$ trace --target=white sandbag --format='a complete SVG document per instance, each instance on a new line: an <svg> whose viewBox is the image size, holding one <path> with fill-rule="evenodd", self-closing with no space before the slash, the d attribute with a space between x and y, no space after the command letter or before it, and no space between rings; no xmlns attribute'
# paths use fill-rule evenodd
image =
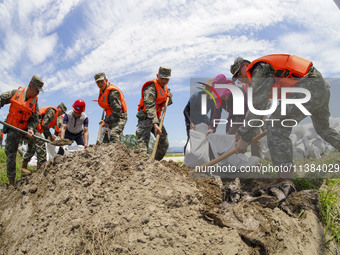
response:
<svg viewBox="0 0 340 255"><path fill-rule="evenodd" d="M195 126L195 130L190 130L190 137L188 145L186 149L184 160L184 164L190 168L195 168L196 166L200 166L210 161L209 154L209 143L205 133L208 129L208 126L205 124L199 124Z"/></svg>
<svg viewBox="0 0 340 255"><path fill-rule="evenodd" d="M45 143L46 146L47 160L49 160L55 157L59 149L59 146L54 146L48 143Z"/></svg>
<svg viewBox="0 0 340 255"><path fill-rule="evenodd" d="M63 146L63 147L65 151L65 154L63 155L69 155L71 153L85 149L84 148L84 146L82 145L67 145Z"/></svg>
<svg viewBox="0 0 340 255"><path fill-rule="evenodd" d="M35 156L33 156L28 163L28 166L37 166L37 157Z"/></svg>
<svg viewBox="0 0 340 255"><path fill-rule="evenodd" d="M207 137L210 144L210 146L215 158L216 158L229 151L235 148L235 135L223 134L225 135L213 133L211 134L209 134L208 137Z"/></svg>
<svg viewBox="0 0 340 255"><path fill-rule="evenodd" d="M226 153L235 148L235 135L229 135L211 134L209 135L208 136L208 140L211 148L214 155L214 159ZM260 158L256 157L252 157L248 158L245 154L234 154L223 160L218 163L219 166L235 166L238 170L242 166L249 166L257 164L260 160Z"/></svg>

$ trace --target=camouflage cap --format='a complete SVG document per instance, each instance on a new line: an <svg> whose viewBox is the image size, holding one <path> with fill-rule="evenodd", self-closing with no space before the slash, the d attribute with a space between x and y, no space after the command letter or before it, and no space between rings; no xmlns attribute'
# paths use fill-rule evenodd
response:
<svg viewBox="0 0 340 255"><path fill-rule="evenodd" d="M171 69L168 67L164 66L160 66L159 69L158 74L160 78L170 79L171 77Z"/></svg>
<svg viewBox="0 0 340 255"><path fill-rule="evenodd" d="M248 62L246 63L250 63L250 61L246 60L241 57L237 57L234 61L234 65L233 63L230 67L230 72L233 74L232 81L235 82L237 78L234 76L237 76L238 72L239 72L241 67L243 63Z"/></svg>
<svg viewBox="0 0 340 255"><path fill-rule="evenodd" d="M66 113L67 109L67 108L63 102L62 102L57 106L61 108L64 113Z"/></svg>
<svg viewBox="0 0 340 255"><path fill-rule="evenodd" d="M44 83L41 79L41 78L35 75L31 78L30 84L32 84L36 86L36 87L39 91L40 92L44 92L42 88L44 84Z"/></svg>
<svg viewBox="0 0 340 255"><path fill-rule="evenodd" d="M104 72L101 72L96 74L95 73L94 78L96 82L100 80L105 80L106 78L106 76Z"/></svg>

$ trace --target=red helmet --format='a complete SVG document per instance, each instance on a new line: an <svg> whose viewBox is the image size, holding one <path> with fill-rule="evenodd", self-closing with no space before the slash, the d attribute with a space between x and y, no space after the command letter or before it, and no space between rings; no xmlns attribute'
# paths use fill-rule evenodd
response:
<svg viewBox="0 0 340 255"><path fill-rule="evenodd" d="M77 99L79 100L76 100L72 106L73 110L78 113L81 113L85 111L85 106L86 106L85 102L81 99Z"/></svg>

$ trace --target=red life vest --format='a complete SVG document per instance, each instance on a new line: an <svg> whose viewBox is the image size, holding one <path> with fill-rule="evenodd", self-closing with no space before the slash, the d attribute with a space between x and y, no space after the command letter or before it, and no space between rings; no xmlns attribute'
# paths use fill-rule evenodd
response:
<svg viewBox="0 0 340 255"><path fill-rule="evenodd" d="M4 135L4 134L1 130L0 132L0 139L3 139Z"/></svg>
<svg viewBox="0 0 340 255"><path fill-rule="evenodd" d="M43 133L44 132L43 127L43 120L44 116L49 108L51 108L55 110L54 120L53 118L52 122L51 120L48 126L49 128L53 128L57 131L55 132L59 132L59 129L57 125L56 126L57 122L58 114L58 109L55 107L50 106L46 106L39 109L40 120L38 125L37 127L37 131L41 133Z"/></svg>
<svg viewBox="0 0 340 255"><path fill-rule="evenodd" d="M161 116L162 111L168 95L169 90L168 90L167 86L164 86L164 88L160 85L157 79L155 79L150 81L149 81L144 84L141 91L141 97L140 102L138 106L138 112L141 108L142 110L142 111L146 113L145 109L143 92L144 88L148 87L149 85L153 83L155 84L156 94L156 105L157 117L160 118Z"/></svg>
<svg viewBox="0 0 340 255"><path fill-rule="evenodd" d="M10 102L11 103L9 111L6 122L11 125L23 130L27 129L28 125L28 119L32 116L35 111L38 98L38 97L27 99L29 100L25 101L25 92L26 88L22 87L19 87L18 89L11 99Z"/></svg>
<svg viewBox="0 0 340 255"><path fill-rule="evenodd" d="M252 82L252 69L254 65L260 62L265 62L271 65L275 71L274 77L275 81L272 86L277 88L286 87L294 87L297 82L308 73L310 68L314 64L310 61L295 55L281 54L271 54L273 55L268 55L257 59L250 63L246 71L248 79ZM280 97L280 88L279 90L279 99Z"/></svg>
<svg viewBox="0 0 340 255"><path fill-rule="evenodd" d="M109 82L109 86L107 86L103 93L100 90L99 92L98 103L100 107L101 107L105 110L106 114L106 116L110 116L113 112L108 101L108 98L110 91L114 90L119 92L121 105L122 107L122 111L124 114L127 110L127 105L123 94L119 88L114 85L110 83Z"/></svg>

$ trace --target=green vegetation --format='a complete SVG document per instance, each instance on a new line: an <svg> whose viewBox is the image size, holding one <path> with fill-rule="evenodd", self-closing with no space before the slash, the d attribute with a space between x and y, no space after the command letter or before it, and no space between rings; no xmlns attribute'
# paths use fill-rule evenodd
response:
<svg viewBox="0 0 340 255"><path fill-rule="evenodd" d="M315 189L319 191L320 199L320 215L323 221L325 227L324 240L327 245L331 240L335 239L340 246L340 179L338 178L336 179L294 179L294 183L305 189ZM331 165L339 164L340 154L339 152L332 151L324 155L319 159L298 159L293 162L297 165L311 164L320 165L326 164ZM337 173L337 177L340 176L340 173Z"/></svg>
<svg viewBox="0 0 340 255"><path fill-rule="evenodd" d="M6 156L4 148L0 148L0 184L4 183L8 183L7 173L6 168ZM22 177L21 170L22 158L20 154L18 152L17 156L16 169L16 180L21 179Z"/></svg>
<svg viewBox="0 0 340 255"><path fill-rule="evenodd" d="M131 134L128 134L121 136L121 142L126 145L129 149L137 149L138 147L138 139L136 135ZM154 146L155 140L155 139L151 134L150 136L149 147L149 151L153 152L152 151Z"/></svg>
<svg viewBox="0 0 340 255"><path fill-rule="evenodd" d="M182 157L185 155L182 153L168 153L170 154L166 154L165 157Z"/></svg>
<svg viewBox="0 0 340 255"><path fill-rule="evenodd" d="M7 173L6 166L6 157L5 150L4 148L0 148L0 185L4 183L8 183ZM22 156L18 153L17 152L16 169L16 180L18 180L22 178L23 177L21 171L22 160ZM32 167L28 166L28 169L31 171L35 171L36 169L36 167Z"/></svg>
<svg viewBox="0 0 340 255"><path fill-rule="evenodd" d="M340 209L339 205L340 193L340 179L329 179L324 182L327 185L327 189L322 189L319 191L320 197L321 213L320 213L325 226L324 241L325 239L326 244L334 239L340 244Z"/></svg>

